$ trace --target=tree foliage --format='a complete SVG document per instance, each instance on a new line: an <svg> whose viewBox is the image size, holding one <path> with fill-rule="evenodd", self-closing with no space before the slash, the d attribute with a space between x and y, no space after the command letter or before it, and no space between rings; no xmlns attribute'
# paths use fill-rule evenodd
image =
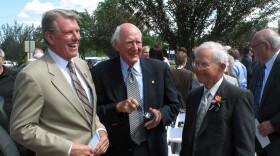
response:
<svg viewBox="0 0 280 156"><path fill-rule="evenodd" d="M27 58L26 59L25 45L25 41L35 41L36 45L36 47L43 49L46 47L43 41L42 33L41 32L41 28L39 27L36 28L34 25L29 26L22 24L17 23L17 21L14 21L14 25L11 26L7 24L2 25L1 28L0 38L1 48L4 50L5 54L5 58L8 60L16 61L25 62Z"/></svg>
<svg viewBox="0 0 280 156"><path fill-rule="evenodd" d="M148 45L155 44L157 36L150 35L149 29L145 28L143 22L130 12L133 10L129 10L120 4L119 0L105 0L104 2L100 2L96 10L90 15L87 11L84 13L80 13L81 17L82 17L80 25L81 29L81 34L82 38L81 42L80 51L84 46L98 52L105 53L107 56L112 57L116 56L118 54L113 47L111 43L111 39L114 32L117 26L123 23L129 22L134 24L139 27L142 32L143 38L143 45Z"/></svg>
<svg viewBox="0 0 280 156"><path fill-rule="evenodd" d="M206 40L211 40L224 42L225 44L229 44L229 41L234 40L230 37L237 35L242 36L246 30L252 29L259 24L257 20L273 15L280 7L280 2L276 0L226 0L222 1L218 0L136 0L121 0L122 4L129 10L133 10L133 15L145 22L145 25L156 33L164 40L168 42L174 50L178 46L184 46L189 48Z"/></svg>

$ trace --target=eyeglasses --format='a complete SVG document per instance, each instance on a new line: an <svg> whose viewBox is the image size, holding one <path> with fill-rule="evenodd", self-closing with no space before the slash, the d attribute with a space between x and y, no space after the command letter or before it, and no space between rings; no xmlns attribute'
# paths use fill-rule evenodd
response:
<svg viewBox="0 0 280 156"><path fill-rule="evenodd" d="M210 63L201 63L195 62L194 65L194 67L200 69L204 69L208 68L211 64L212 63L208 64Z"/></svg>
<svg viewBox="0 0 280 156"><path fill-rule="evenodd" d="M266 42L261 42L259 43L251 46L252 50L253 49L259 45L263 44L264 43Z"/></svg>

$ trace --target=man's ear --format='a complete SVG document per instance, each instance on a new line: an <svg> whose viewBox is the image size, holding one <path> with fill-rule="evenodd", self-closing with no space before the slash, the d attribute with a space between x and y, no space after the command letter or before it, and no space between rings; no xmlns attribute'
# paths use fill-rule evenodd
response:
<svg viewBox="0 0 280 156"><path fill-rule="evenodd" d="M116 51L119 51L119 45L118 41L114 41L114 43L113 44Z"/></svg>
<svg viewBox="0 0 280 156"><path fill-rule="evenodd" d="M46 39L51 46L52 44L53 46L54 42L52 38L52 33L47 31L44 33L45 40Z"/></svg>
<svg viewBox="0 0 280 156"><path fill-rule="evenodd" d="M220 63L220 66L222 69L224 71L226 67L226 64L222 63Z"/></svg>

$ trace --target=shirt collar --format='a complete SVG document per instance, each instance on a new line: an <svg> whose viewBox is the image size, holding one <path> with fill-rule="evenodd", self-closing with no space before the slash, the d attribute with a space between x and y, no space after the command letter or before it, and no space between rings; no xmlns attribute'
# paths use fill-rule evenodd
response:
<svg viewBox="0 0 280 156"><path fill-rule="evenodd" d="M279 53L280 49L279 49L267 63L265 63L265 65L267 69L271 69L273 65L273 64L275 61L275 60Z"/></svg>
<svg viewBox="0 0 280 156"><path fill-rule="evenodd" d="M214 97L216 93L224 78L222 76L221 78L213 87L209 89L209 91L212 97ZM207 90L204 86L204 92Z"/></svg>
<svg viewBox="0 0 280 156"><path fill-rule="evenodd" d="M54 60L59 67L60 69L64 69L67 68L67 65L69 61L65 60L65 59L58 55L49 48L48 47L48 51L50 55ZM74 64L73 59L71 59L71 60Z"/></svg>
<svg viewBox="0 0 280 156"><path fill-rule="evenodd" d="M129 67L126 62L121 58L123 57L120 57L121 68L124 75L128 75L125 73L129 72L127 70ZM133 66L134 72L139 73L137 74L141 73L140 60L140 58Z"/></svg>

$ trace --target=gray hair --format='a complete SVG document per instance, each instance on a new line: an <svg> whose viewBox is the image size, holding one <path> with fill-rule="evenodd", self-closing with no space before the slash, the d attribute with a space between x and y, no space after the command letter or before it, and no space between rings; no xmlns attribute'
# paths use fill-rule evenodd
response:
<svg viewBox="0 0 280 156"><path fill-rule="evenodd" d="M53 33L57 31L58 29L55 21L57 18L62 16L62 17L70 19L75 19L78 23L80 22L79 19L80 18L79 15L74 12L75 11L60 9L53 9L48 11L43 14L42 21L41 20L42 30L43 34L48 31L49 32ZM49 44L45 38L44 36L44 40L46 44Z"/></svg>
<svg viewBox="0 0 280 156"><path fill-rule="evenodd" d="M228 56L226 51L224 47L219 43L211 41L207 41L209 42L205 42L200 45L200 46L195 49L194 53L195 57L200 53L200 50L205 48L210 49L211 49L211 50L213 57L213 61L217 63L222 63L227 65L228 63Z"/></svg>
<svg viewBox="0 0 280 156"><path fill-rule="evenodd" d="M114 42L117 41L119 41L120 31L120 26L118 26L115 31L111 39L111 43L114 47Z"/></svg>
<svg viewBox="0 0 280 156"><path fill-rule="evenodd" d="M5 55L4 51L0 48L0 53L2 57L5 57Z"/></svg>
<svg viewBox="0 0 280 156"><path fill-rule="evenodd" d="M260 34L258 40L261 42L267 41L273 48L278 50L280 47L280 36L275 33L276 34L269 34L265 33L267 34Z"/></svg>

